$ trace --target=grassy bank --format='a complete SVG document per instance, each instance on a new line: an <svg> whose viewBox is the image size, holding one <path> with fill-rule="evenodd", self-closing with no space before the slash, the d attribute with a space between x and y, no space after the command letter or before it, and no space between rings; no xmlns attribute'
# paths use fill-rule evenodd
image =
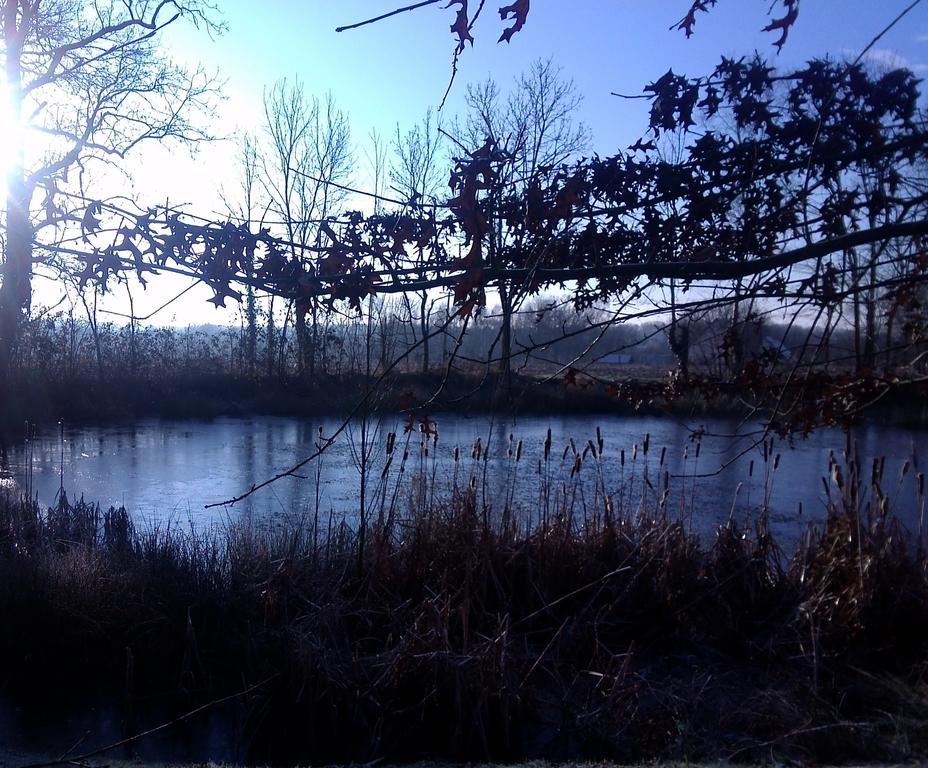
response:
<svg viewBox="0 0 928 768"><path fill-rule="evenodd" d="M928 561L919 543L908 540L878 506L858 510L861 479L853 466L837 471L831 513L823 530L808 533L795 553L782 553L762 522L749 532L724 526L712 541L701 541L672 519L634 516L615 509L590 510L582 521L555 514L530 530L504 513L479 508L467 487L428 508L374 521L361 532L323 520L263 533L235 523L212 535L179 528L136 529L125 512L63 501L51 510L8 498L0 499L0 685L7 700L26 706L38 699L115 702L128 734L229 696L215 711L224 738L240 741L245 760L307 763L434 758L447 760L604 759L767 760L774 756L824 762L909 759L928 754ZM184 728L207 727L195 717Z"/></svg>
<svg viewBox="0 0 928 768"><path fill-rule="evenodd" d="M368 387L375 391L369 402L371 409L394 413L432 401L428 410L457 411L471 413L487 412L505 406L496 378L477 375L457 375L446 379L442 372L396 374L384 383L362 375L322 376L314 378L257 378L217 373L170 374L155 379L115 375L111 378L61 379L25 374L13 382L11 393L0 411L0 419L18 428L26 420L35 423L53 423L61 419L69 423L146 417L199 418L260 414L289 416L346 415L354 410ZM541 383L531 377L515 377L513 390L522 393L512 405L524 413L564 412L591 413L614 411L634 412L633 406L620 404L603 390L567 390L560 381Z"/></svg>
<svg viewBox="0 0 928 768"><path fill-rule="evenodd" d="M358 374L309 378L258 378L221 373L164 372L161 376L134 377L116 372L108 377L60 377L23 373L14 378L0 408L0 429L17 436L24 422L49 425L61 421L71 424L152 417L169 418L209 418L221 416L271 415L286 416L348 415L357 407L361 397L370 387L375 391L368 404L373 410L392 413L424 407L429 412L485 413L502 411L526 414L598 414L673 413L744 416L748 412L746 404L764 396L733 384L721 385L710 399L696 386L690 394L667 398L665 372L656 371L620 378L609 384L581 375L568 381L563 376L550 380L538 375L512 375L510 396L503 391L497 377L478 371L447 376L437 370L430 373L397 373L384 382ZM895 388L887 397L878 398L861 417L910 426L928 424L928 383Z"/></svg>

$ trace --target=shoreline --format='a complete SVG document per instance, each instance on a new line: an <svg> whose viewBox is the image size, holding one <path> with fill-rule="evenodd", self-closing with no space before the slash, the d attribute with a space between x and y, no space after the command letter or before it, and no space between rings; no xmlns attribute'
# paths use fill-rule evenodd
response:
<svg viewBox="0 0 928 768"><path fill-rule="evenodd" d="M198 374L160 379L132 378L60 380L32 377L15 381L0 413L0 431L13 437L25 422L47 427L61 421L74 425L127 421L144 418L185 419L208 419L225 416L345 416L353 411L370 380L362 377L329 377L313 383L302 379L259 379L221 374ZM457 376L445 381L439 373L397 375L377 391L368 410L374 413L450 413L476 416L494 413L534 415L540 414L644 416L679 415L741 418L750 412L740 394L734 387L713 401L694 395L665 402L645 399L635 402L617 398L608 388L584 384L567 386L561 381L543 382L528 376L515 376L512 390L524 394L511 400L502 399L494 381L473 376ZM928 387L913 386L893 393L847 424L868 422L928 429ZM660 388L661 378L622 380L619 385L631 391ZM444 386L442 397L431 397Z"/></svg>

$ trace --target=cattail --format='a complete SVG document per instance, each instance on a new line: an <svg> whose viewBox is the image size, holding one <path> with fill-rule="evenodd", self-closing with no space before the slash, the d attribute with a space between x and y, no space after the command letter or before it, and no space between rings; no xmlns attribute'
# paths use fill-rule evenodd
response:
<svg viewBox="0 0 928 768"><path fill-rule="evenodd" d="M576 454L573 467L571 473L571 477L572 477L579 473L582 465L582 456Z"/></svg>
<svg viewBox="0 0 928 768"><path fill-rule="evenodd" d="M516 462L518 463L521 458L523 446L523 441L520 439L517 444L516 451Z"/></svg>
<svg viewBox="0 0 928 768"><path fill-rule="evenodd" d="M774 460L774 467L773 467L775 471L777 470L780 462L781 456L781 454L777 453Z"/></svg>
<svg viewBox="0 0 928 768"><path fill-rule="evenodd" d="M552 433L550 428L548 428L546 436L544 443L544 460L546 463L549 459L550 452L552 440Z"/></svg>
<svg viewBox="0 0 928 768"><path fill-rule="evenodd" d="M666 446L664 446L661 450L659 462L659 466L663 466L664 464L666 452Z"/></svg>
<svg viewBox="0 0 928 768"><path fill-rule="evenodd" d="M643 455L647 456L649 449L650 433L646 433L643 443Z"/></svg>
<svg viewBox="0 0 928 768"><path fill-rule="evenodd" d="M754 460L752 459L749 464L749 473L748 471L749 478L753 478L754 464Z"/></svg>
<svg viewBox="0 0 928 768"><path fill-rule="evenodd" d="M620 453L620 466L624 468L625 464L625 450L621 448Z"/></svg>
<svg viewBox="0 0 928 768"><path fill-rule="evenodd" d="M602 454L604 445L604 441L603 439L601 430L599 426L597 426L596 431L597 443L599 454Z"/></svg>

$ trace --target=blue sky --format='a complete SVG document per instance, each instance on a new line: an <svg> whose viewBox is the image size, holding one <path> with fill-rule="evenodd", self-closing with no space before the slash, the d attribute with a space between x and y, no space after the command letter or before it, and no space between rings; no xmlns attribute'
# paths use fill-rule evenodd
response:
<svg viewBox="0 0 928 768"><path fill-rule="evenodd" d="M492 75L504 87L536 59L551 57L574 82L584 101L577 117L592 130L594 149L601 154L617 153L645 132L647 102L617 99L610 92L636 93L670 68L694 76L710 71L722 55L739 56L761 51L779 66L789 67L820 55L854 56L912 0L803 0L799 20L780 56L772 45L776 36L761 32L771 0L721 0L712 13L700 15L693 38L669 28L685 14L690 0L534 0L527 24L509 45L495 43L503 27L496 10L503 0L489 0L474 32L477 43L461 56L458 76L445 109L451 115L460 109L466 84ZM298 76L313 94L332 90L340 106L351 115L353 137L360 148L373 127L389 138L398 124L409 126L439 103L448 83L454 39L449 30L455 14L441 3L351 31L336 33L334 28L406 5L410 0L276 0L262 4L249 0L221 0L220 7L229 32L214 40L191 29L174 30L168 38L171 54L181 61L217 69L226 80L226 98L214 130L225 138L260 125L262 89L280 78ZM232 142L223 140L202 150L193 162L177 151L156 150L144 160L135 191L141 198L183 200L205 214L223 209L215 191L230 182ZM908 65L920 75L928 75L928 5L925 1L875 45L870 57L873 62ZM219 313L197 312L197 320L220 320ZM149 291L148 298L154 305L160 297ZM355 182L365 185L362 167Z"/></svg>
<svg viewBox="0 0 928 768"><path fill-rule="evenodd" d="M591 126L599 151L607 152L639 135L644 107L609 96L612 91L635 93L669 68L694 75L708 72L722 55L743 55L758 50L788 66L827 52L837 55L862 49L911 0L803 0L799 21L780 57L776 55L773 35L761 32L771 0L722 0L710 14L700 16L694 38L668 28L684 14L690 0L534 0L527 25L508 45L495 43L502 28L496 9L502 0L489 0L475 31L476 45L462 56L457 82L446 109L454 113L467 82L491 75L506 84L539 57L553 57L586 98L582 118ZM396 122L408 123L439 102L448 80L453 39L448 28L455 14L441 3L348 32L336 33L334 28L406 4L397 0L363 0L335 2L283 0L265 3L263 12L255 13L255 2L223 0L221 7L230 31L220 40L197 47L205 64L216 63L229 80L229 96L247 117L246 104L259 100L262 87L280 76L298 74L314 92L332 89L357 124L359 137L375 124L388 134ZM925 2L877 44L876 58L894 53L918 70L928 66L928 6Z"/></svg>
<svg viewBox="0 0 928 768"><path fill-rule="evenodd" d="M496 9L503 0L489 0L475 30L476 44L461 56L458 76L444 111L450 114L460 111L466 84L492 75L504 87L539 58L552 58L575 83L584 100L578 116L592 131L594 151L611 155L634 141L646 128L647 102L617 99L610 92L636 93L671 67L678 73L697 75L709 72L723 55L738 56L760 51L778 65L788 67L820 55L848 56L860 51L911 0L803 0L800 17L782 54L777 55L771 34L761 32L771 0L722 0L710 14L700 15L694 36L688 41L681 32L669 29L686 11L690 0L534 0L527 26L508 45L495 43L502 29ZM260 125L262 90L279 78L298 76L312 93L333 92L340 106L350 114L354 139L360 146L374 127L389 139L397 125L410 126L439 103L449 81L453 37L448 29L455 15L444 2L351 31L336 33L334 28L391 10L409 0L360 0L337 2L278 0L261 5L245 0L222 0L220 9L229 31L214 41L191 29L174 30L168 38L171 54L181 61L217 69L226 81L225 98L214 131L225 138ZM199 208L216 208L215 189L227 182L231 142L221 142L204 150L192 165L177 151L155 153L139 181L158 198L183 194ZM928 1L884 37L869 55L872 61L907 64L919 74L928 74ZM177 178L186 179L179 193Z"/></svg>

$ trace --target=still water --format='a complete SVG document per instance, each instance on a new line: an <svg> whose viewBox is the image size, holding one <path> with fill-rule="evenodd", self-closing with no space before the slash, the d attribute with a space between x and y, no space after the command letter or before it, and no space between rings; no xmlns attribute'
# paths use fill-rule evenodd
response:
<svg viewBox="0 0 928 768"><path fill-rule="evenodd" d="M792 539L807 523L823 519L829 450L840 458L847 440L840 430L821 430L793 445L779 440L768 453L749 436L732 437L750 430L732 419L649 417L533 416L510 420L446 415L436 417L438 437L424 440L418 431L404 433L404 419L391 417L370 425L365 443L369 454L366 495L368 515L392 507L401 515L413 494L439 498L455 483L461 486L474 478L479 498L497 511L507 504L528 522L564 508L579 517L598 506L604 493L626 511L655 510L664 494L666 510L690 517L698 530L707 531L733 514L747 520L766 503L774 530ZM147 420L128 425L53 429L7 447L0 455L0 469L45 504L52 504L62 485L71 499L83 496L104 506L125 505L138 521L201 527L241 518L271 527L299 515L318 515L322 521L358 521L362 430L357 424L343 431L318 459L234 505L207 509L206 505L229 499L289 468L313 453L321 435L331 436L341 421L256 416L200 421ZM885 457L883 488L892 499L894 511L906 526L917 531L923 511L914 480L928 452L928 432L869 424L851 432L868 486L872 457ZM396 432L396 448L385 473L389 432ZM544 459L547 430L553 434L547 463ZM474 442L480 438L481 459L474 459Z"/></svg>

